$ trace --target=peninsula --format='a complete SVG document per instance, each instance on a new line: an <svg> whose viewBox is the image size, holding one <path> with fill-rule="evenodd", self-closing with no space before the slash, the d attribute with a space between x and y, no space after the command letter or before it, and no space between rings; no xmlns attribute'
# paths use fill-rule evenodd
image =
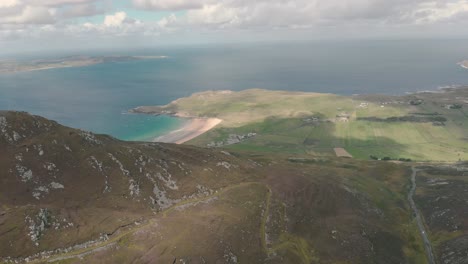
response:
<svg viewBox="0 0 468 264"><path fill-rule="evenodd" d="M116 62L120 62L140 60L151 59L161 59L168 58L165 56L71 56L69 57L54 59L45 60L23 61L10 60L4 61L0 61L0 73L9 73L22 72L44 70L60 68L78 67L82 67L94 65L103 63Z"/></svg>
<svg viewBox="0 0 468 264"><path fill-rule="evenodd" d="M204 147L225 147L235 150L252 150L264 152L281 152L336 156L336 148L347 152L346 156L358 159L370 159L432 161L455 161L468 159L468 139L465 132L468 131L468 87L445 88L435 92L422 92L401 96L369 95L342 96L330 94L253 89L236 92L232 91L209 91L196 93L188 97L178 99L164 106L144 106L135 108L130 112L157 115L168 115L195 119L194 123L156 140L165 142L180 143L186 142L193 145ZM221 124L213 117L223 121Z"/></svg>

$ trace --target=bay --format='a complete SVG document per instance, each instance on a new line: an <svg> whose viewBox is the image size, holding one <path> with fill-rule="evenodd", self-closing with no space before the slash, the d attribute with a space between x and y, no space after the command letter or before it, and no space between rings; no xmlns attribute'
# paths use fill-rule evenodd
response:
<svg viewBox="0 0 468 264"><path fill-rule="evenodd" d="M52 119L69 126L111 135L124 140L149 140L182 126L187 120L171 117L128 114L129 109L143 105L162 105L193 93L208 90L240 90L252 88L333 93L345 95L371 93L391 94L395 95L424 90L434 90L444 86L468 85L468 71L455 63L468 58L468 40L374 40L370 41L323 42L266 44L206 45L151 48L136 50L88 51L70 52L62 54L34 54L34 58L55 56L82 55L165 55L169 58L101 64L86 67L57 69L9 74L0 74L0 109L25 111ZM31 55L19 55L23 60Z"/></svg>

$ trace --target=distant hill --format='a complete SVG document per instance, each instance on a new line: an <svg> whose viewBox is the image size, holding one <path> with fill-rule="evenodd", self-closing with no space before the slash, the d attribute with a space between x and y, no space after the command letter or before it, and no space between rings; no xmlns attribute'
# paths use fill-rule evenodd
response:
<svg viewBox="0 0 468 264"><path fill-rule="evenodd" d="M70 56L65 58L44 60L26 61L0 61L0 73L8 73L21 72L32 71L45 70L59 68L82 67L89 66L97 64L113 62L120 62L140 60L147 59L162 59L167 57L165 56Z"/></svg>

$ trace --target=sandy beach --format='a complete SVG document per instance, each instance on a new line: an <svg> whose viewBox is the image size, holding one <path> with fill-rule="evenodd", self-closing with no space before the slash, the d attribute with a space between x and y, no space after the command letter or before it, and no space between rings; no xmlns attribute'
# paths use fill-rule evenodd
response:
<svg viewBox="0 0 468 264"><path fill-rule="evenodd" d="M213 128L217 125L223 121L217 118L193 118L185 125L181 128L177 130L173 131L168 134L156 138L152 141L157 142L172 143L181 144L190 140L208 131Z"/></svg>

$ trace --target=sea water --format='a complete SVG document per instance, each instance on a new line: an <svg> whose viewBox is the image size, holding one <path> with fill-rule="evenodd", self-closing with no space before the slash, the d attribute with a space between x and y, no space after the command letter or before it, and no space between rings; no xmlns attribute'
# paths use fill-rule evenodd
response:
<svg viewBox="0 0 468 264"><path fill-rule="evenodd" d="M124 140L150 140L182 126L187 120L171 117L134 114L128 114L128 110L141 105L164 105L175 99L206 90L241 90L251 88L334 93L345 95L371 93L391 94L395 95L424 90L436 90L439 86L468 85L468 71L456 63L468 58L468 40L375 40L373 41L317 42L286 44L258 44L186 46L115 51L71 52L62 55L165 55L169 58L99 64L92 66L6 74L0 74L0 109L25 111L52 119L69 126L111 135ZM36 58L49 55L34 54Z"/></svg>

